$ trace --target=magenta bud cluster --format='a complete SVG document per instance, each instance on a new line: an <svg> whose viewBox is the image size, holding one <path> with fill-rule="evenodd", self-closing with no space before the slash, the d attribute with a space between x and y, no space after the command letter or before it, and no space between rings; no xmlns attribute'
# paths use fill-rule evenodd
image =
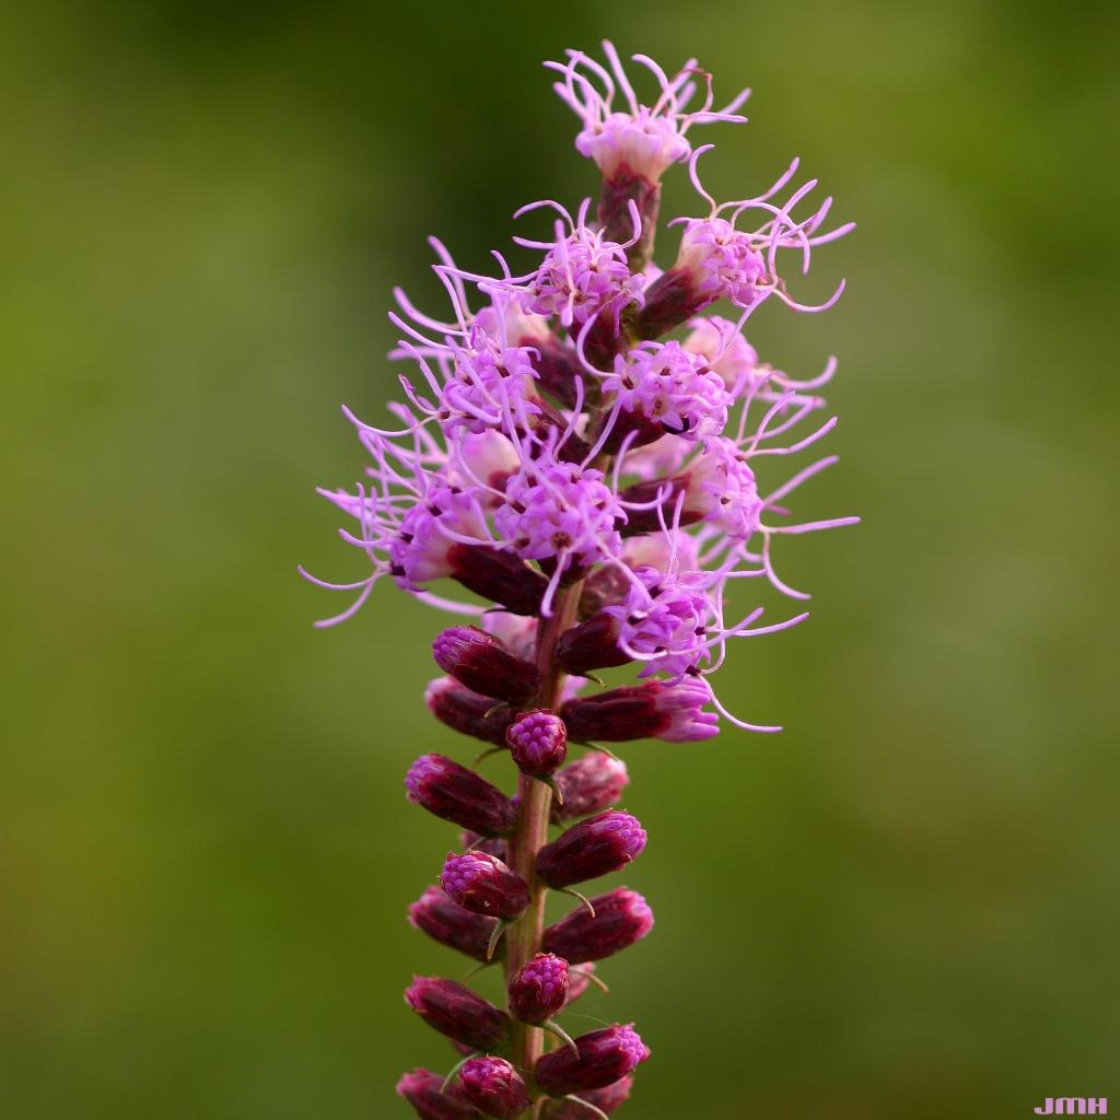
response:
<svg viewBox="0 0 1120 1120"><path fill-rule="evenodd" d="M506 975L504 1008L451 979L417 977L406 993L407 1004L467 1060L444 1077L419 1069L401 1079L397 1091L423 1120L559 1120L612 1113L628 1099L649 1049L630 1024L577 1034L566 1019L571 1001L586 992L596 965L646 938L654 918L642 895L619 886L586 900L575 888L631 866L647 845L638 818L618 807L629 782L626 766L604 746L651 739L667 743L703 743L727 725L770 732L731 713L711 684L733 641L781 632L804 622L807 594L783 580L777 565L788 538L856 522L855 517L801 520L790 511L795 492L836 461L829 455L785 471L789 457L812 450L836 424L819 392L836 370L830 357L819 376L793 376L754 349L750 318L764 302L807 313L832 307L844 284L819 306L802 303L794 293L815 252L853 228L827 225L832 199L809 202L816 180L797 184L797 161L756 195L719 203L703 185L695 127L738 122L747 91L718 107L709 76L691 59L672 75L641 54L636 82L611 43L603 43L606 65L576 50L554 63L555 91L577 117L576 151L593 164L597 197L532 203L518 212L517 246L532 256L521 274L497 251L494 276L463 269L437 240L434 270L451 306L437 311L419 308L400 290L391 320L400 339L389 358L408 364L385 427L348 416L370 458L356 491L321 491L350 522L342 536L370 565L368 576L340 587L357 594L353 604L325 626L352 616L383 579L454 618L431 642L440 676L428 685L424 702L438 722L466 739L463 759L424 752L404 779L409 800L466 833L407 916L412 925L439 944ZM664 174L683 168L695 192L679 217L676 255L655 260ZM761 581L795 605L772 620L748 598ZM548 913L550 891L580 900L564 918ZM609 670L630 674L609 688L595 674Z"/></svg>

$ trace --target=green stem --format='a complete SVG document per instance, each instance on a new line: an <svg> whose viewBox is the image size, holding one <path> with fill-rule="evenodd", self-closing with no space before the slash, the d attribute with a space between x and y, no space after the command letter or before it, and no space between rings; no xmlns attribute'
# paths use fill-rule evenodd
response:
<svg viewBox="0 0 1120 1120"><path fill-rule="evenodd" d="M510 866L528 883L531 901L527 912L506 931L506 971L507 981L541 950L547 888L536 876L536 856L548 840L548 830L553 794L548 785L521 774L518 785L519 807L513 831L508 838ZM539 620L536 659L542 682L535 703L540 708L555 708L564 676L555 664L554 649L559 636L573 624L582 590L581 581L557 593L552 617ZM543 1029L515 1021L512 1028L511 1059L516 1068L528 1072L533 1070L544 1049Z"/></svg>

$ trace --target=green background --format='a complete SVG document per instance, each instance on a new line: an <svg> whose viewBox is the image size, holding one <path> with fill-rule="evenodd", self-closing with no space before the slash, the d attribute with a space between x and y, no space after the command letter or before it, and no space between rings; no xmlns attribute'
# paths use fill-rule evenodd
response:
<svg viewBox="0 0 1120 1120"><path fill-rule="evenodd" d="M421 750L471 751L428 718L420 700L439 617L383 585L357 620L321 634L310 623L343 604L297 579L297 561L326 578L357 578L364 564L335 538L339 518L311 487L352 483L363 457L338 403L374 418L393 386L387 311L396 282L436 309L425 236L438 233L471 268L510 239L514 208L540 196L575 202L596 185L540 61L608 36L673 68L695 53L726 96L751 83L750 126L709 130L708 185L722 198L757 192L797 153L861 228L821 253L812 295L845 274L850 290L828 316L798 316L768 304L751 325L765 358L804 374L837 352L838 468L806 490L798 509L811 516L860 512L861 528L781 542L784 576L815 591L815 618L797 631L737 647L718 687L740 715L787 725L781 737L727 732L708 744L633 744L630 807L650 829L650 848L626 878L656 907L655 936L604 969L614 995L588 997L582 1014L636 1021L655 1053L624 1116L644 1119L1022 1117L1049 1095L1120 1096L1116 796L1116 469L1118 8L1105 4L772 4L401 7L332 2L83 4L6 4L0 34L0 354L2 380L4 740L0 792L0 1114L11 1119L406 1117L391 1088L404 1068L448 1065L449 1051L400 1001L411 974L462 968L405 924L403 909L434 876L454 831L405 803L400 778ZM677 172L668 211L691 204Z"/></svg>

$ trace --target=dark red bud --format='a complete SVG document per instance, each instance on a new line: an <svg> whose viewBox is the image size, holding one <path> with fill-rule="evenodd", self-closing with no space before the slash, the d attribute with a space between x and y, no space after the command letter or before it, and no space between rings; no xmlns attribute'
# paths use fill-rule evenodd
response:
<svg viewBox="0 0 1120 1120"><path fill-rule="evenodd" d="M555 773L555 781L563 798L563 805L554 800L551 815L553 823L560 823L606 810L617 803L629 781L626 765L622 760L593 750Z"/></svg>
<svg viewBox="0 0 1120 1120"><path fill-rule="evenodd" d="M504 705L495 705L494 700L472 691L448 676L431 681L426 691L425 700L430 711L443 723L460 733L500 746L506 746L505 733L516 714Z"/></svg>
<svg viewBox="0 0 1120 1120"><path fill-rule="evenodd" d="M502 1058L489 1055L469 1059L461 1068L459 1078L463 1095L487 1116L500 1120L512 1120L529 1108L531 1101L525 1081L510 1062Z"/></svg>
<svg viewBox="0 0 1120 1120"><path fill-rule="evenodd" d="M431 1027L458 1042L478 1050L493 1050L502 1048L509 1039L509 1017L465 985L440 977L416 977L405 993L405 1000Z"/></svg>
<svg viewBox="0 0 1120 1120"><path fill-rule="evenodd" d="M482 1114L466 1100L458 1086L449 1086L446 1092L443 1087L444 1078L421 1067L402 1076L396 1087L396 1093L408 1102L421 1120L482 1120Z"/></svg>
<svg viewBox="0 0 1120 1120"><path fill-rule="evenodd" d="M541 1120L590 1120L594 1115L581 1101L586 1102L609 1116L630 1098L634 1080L632 1076L626 1076L613 1084L597 1090L586 1091L579 1094L579 1100L550 1100L545 1103L541 1112Z"/></svg>
<svg viewBox="0 0 1120 1120"><path fill-rule="evenodd" d="M509 863L508 852L508 846L503 839L491 838L483 838L480 834L470 831L464 831L461 835L461 845L464 850L468 849L483 852L493 856L506 863ZM513 803L516 810L516 798Z"/></svg>
<svg viewBox="0 0 1120 1120"><path fill-rule="evenodd" d="M501 791L474 772L441 755L428 754L420 757L409 770L405 780L409 800L420 805L435 815L486 836L496 836L508 832L513 826L515 811L513 803Z"/></svg>
<svg viewBox="0 0 1120 1120"><path fill-rule="evenodd" d="M463 953L481 963L488 963L488 949L498 919L468 911L454 901L440 887L429 887L420 898L409 906L408 917L410 924L441 944ZM496 945L494 957L499 959L504 953L505 945L503 940Z"/></svg>
<svg viewBox="0 0 1120 1120"><path fill-rule="evenodd" d="M562 958L550 953L537 953L509 982L508 989L510 1014L522 1022L537 1024L549 1020L561 1010L569 1000L570 979L568 962Z"/></svg>
<svg viewBox="0 0 1120 1120"><path fill-rule="evenodd" d="M507 730L506 737L513 760L522 772L534 777L546 777L551 774L564 762L567 752L566 728L562 720L553 711L538 709L518 715Z"/></svg>
<svg viewBox="0 0 1120 1120"><path fill-rule="evenodd" d="M651 1054L631 1025L616 1025L579 1036L575 1041L578 1055L566 1046L541 1056L535 1071L537 1083L550 1095L560 1097L604 1088L626 1077Z"/></svg>
<svg viewBox="0 0 1120 1120"><path fill-rule="evenodd" d="M595 670L628 664L632 659L618 647L619 621L611 615L600 612L581 624L564 632L558 640L555 650L557 664L566 672L576 675L584 675Z"/></svg>
<svg viewBox="0 0 1120 1120"><path fill-rule="evenodd" d="M695 282L695 276L691 270L674 268L664 273L647 288L645 304L636 317L636 327L637 337L642 340L656 339L683 323L714 301L718 294L702 290Z"/></svg>
<svg viewBox="0 0 1120 1120"><path fill-rule="evenodd" d="M465 587L483 598L500 605L510 613L533 617L539 614L541 601L547 586L547 580L528 566L514 552L482 546L457 543L448 550L448 559L452 577Z"/></svg>
<svg viewBox="0 0 1120 1120"><path fill-rule="evenodd" d="M645 847L647 836L637 819L625 812L611 810L575 824L555 841L539 850L536 867L537 874L542 881L555 888L567 887L620 870L638 856Z"/></svg>
<svg viewBox="0 0 1120 1120"><path fill-rule="evenodd" d="M469 851L462 854L450 853L444 865L440 883L448 895L461 906L470 911L512 921L527 909L530 901L529 890L524 880L499 859L480 851Z"/></svg>
<svg viewBox="0 0 1120 1120"><path fill-rule="evenodd" d="M700 510L683 509L676 515L676 502L678 495L689 485L689 474L637 483L620 492L620 499L625 502L648 506L643 509L629 509L626 523L619 526L619 531L623 538L660 531L663 520L667 524L673 523L675 516L679 516L678 524L682 527L690 525L700 520L704 516ZM657 502L661 498L660 508L649 503Z"/></svg>
<svg viewBox="0 0 1120 1120"><path fill-rule="evenodd" d="M545 929L542 948L572 961L598 961L609 957L633 945L649 933L654 923L652 912L642 896L631 890L620 888L589 900L595 913L591 915L585 906L580 905L559 922Z"/></svg>
<svg viewBox="0 0 1120 1120"><path fill-rule="evenodd" d="M513 703L520 703L532 697L539 687L540 675L536 666L515 656L501 641L475 626L456 626L441 632L433 642L433 655L440 668L468 688L482 695Z"/></svg>

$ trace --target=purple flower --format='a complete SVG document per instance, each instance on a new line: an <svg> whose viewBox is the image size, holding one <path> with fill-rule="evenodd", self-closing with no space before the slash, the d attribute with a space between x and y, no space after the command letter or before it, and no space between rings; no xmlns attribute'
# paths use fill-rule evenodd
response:
<svg viewBox="0 0 1120 1120"><path fill-rule="evenodd" d="M523 559L549 562L561 571L581 568L615 554L622 548L616 525L624 516L601 471L566 462L550 461L547 457L530 463L507 483L504 504L495 512L495 525L498 532Z"/></svg>
<svg viewBox="0 0 1120 1120"><path fill-rule="evenodd" d="M449 897L461 906L473 912L508 920L518 918L529 905L530 898L527 884L503 862L495 857L479 851L469 851L462 854L449 853L439 882Z"/></svg>
<svg viewBox="0 0 1120 1120"><path fill-rule="evenodd" d="M436 977L415 977L412 984L405 992L405 1001L434 1029L458 1042L479 1050L499 1049L508 1041L509 1021L507 1015L467 987L452 980Z"/></svg>
<svg viewBox="0 0 1120 1120"><path fill-rule="evenodd" d="M546 1022L559 1012L569 1000L570 975L568 961L551 953L538 953L509 981L508 990L510 1014L520 1021L534 1024Z"/></svg>
<svg viewBox="0 0 1120 1120"><path fill-rule="evenodd" d="M796 379L760 359L748 320L767 299L796 311L823 311L837 300L843 284L819 307L799 303L789 291L787 261L807 273L814 252L852 227L826 228L831 202L807 203L816 181L796 185L797 160L763 194L718 202L701 181L691 128L718 121L735 122L746 92L716 110L711 78L691 59L675 74L638 55L654 98L641 100L612 45L605 43L606 65L574 50L556 64L558 94L580 119L576 147L601 170L600 194L570 211L561 201L530 202L517 215L544 210L540 239L513 238L536 255L522 276L496 251L490 276L467 271L433 238L434 272L448 300L442 309L422 309L396 289L400 399L389 403L386 426L373 426L344 410L368 458L356 490L322 492L346 520L339 536L365 561L365 574L350 584L315 583L351 593L354 601L324 627L351 617L383 578L455 621L434 640L433 655L446 676L429 684L424 702L443 725L495 747L493 766L516 765L516 798L444 755L424 754L405 778L409 799L466 830L463 853L448 855L439 883L409 907L409 921L431 938L482 963L503 953L509 1014L454 981L419 977L405 995L410 1005L470 1059L446 1092L438 1076L419 1069L397 1087L423 1120L512 1120L531 1109L544 1120L611 1112L629 1096L633 1069L649 1052L632 1028L615 1025L543 1054L540 1031L587 986L589 968L647 936L654 917L640 894L610 890L545 929L545 893L619 870L643 851L647 835L635 818L614 808L628 783L625 764L595 749L565 767L568 742L699 741L717 735L721 721L765 732L729 713L710 685L732 638L764 636L800 623L805 613L761 625L762 607L728 619L726 605L763 581L788 598L807 599L777 571L784 539L855 522L853 517L799 522L790 511L796 491L837 460L829 455L771 480L767 469L815 446L835 425L817 391L833 377L833 358L818 377ZM681 163L702 205L667 224L683 226L676 258L655 260L663 173ZM599 669L628 667L631 680L608 689L592 676ZM720 299L737 310L734 320L699 315ZM568 829L549 844L549 822Z"/></svg>
<svg viewBox="0 0 1120 1120"><path fill-rule="evenodd" d="M714 612L706 590L707 578L701 574L667 575L650 566L636 570L638 580L631 585L624 603L606 608L604 613L616 619L619 646L631 659L645 661L647 665L638 676L643 677L660 672L678 680L704 660L711 660L708 650L709 620Z"/></svg>
<svg viewBox="0 0 1120 1120"><path fill-rule="evenodd" d="M500 1057L480 1056L468 1060L460 1069L459 1078L463 1095L487 1116L500 1120L512 1120L523 1113L529 1106L531 1102L525 1081L510 1062Z"/></svg>
<svg viewBox="0 0 1120 1120"><path fill-rule="evenodd" d="M514 821L515 809L509 798L494 786L472 771L441 755L429 754L420 757L409 770L405 780L408 799L439 817L486 836L499 836L509 831Z"/></svg>
<svg viewBox="0 0 1120 1120"><path fill-rule="evenodd" d="M547 250L545 257L522 300L525 310L546 316L556 315L565 328L581 325L604 311L611 311L616 321L623 308L631 303L641 307L644 277L632 274L627 260L626 245L606 239L601 231L590 228L585 221L590 204L589 198L583 203L575 220L563 210L571 232L566 236L561 222L556 222L556 239L552 242L539 242L517 239L521 245Z"/></svg>
<svg viewBox="0 0 1120 1120"><path fill-rule="evenodd" d="M567 753L565 724L553 711L537 709L523 714L517 717L507 730L506 736L514 762L523 773L536 777L547 777L563 763Z"/></svg>
<svg viewBox="0 0 1120 1120"><path fill-rule="evenodd" d="M543 949L573 961L595 961L605 959L629 947L646 936L654 924L653 914L642 896L631 890L621 888L591 899L594 916L582 904L559 922L544 931Z"/></svg>
<svg viewBox="0 0 1120 1120"><path fill-rule="evenodd" d="M478 627L456 626L441 632L433 643L433 656L439 667L466 687L485 696L516 703L529 699L539 687L540 675L536 666L515 656L498 640Z"/></svg>
<svg viewBox="0 0 1120 1120"><path fill-rule="evenodd" d="M687 160L692 149L685 137L690 125L715 121L740 122L746 120L734 112L746 100L749 91L744 90L724 109L713 113L710 86L704 104L687 112L696 88L695 77L701 74L694 59L687 61L677 74L669 78L654 61L640 54L633 59L651 71L660 85L660 96L652 108L638 103L614 46L608 42L602 43L611 67L611 72L580 51L568 51L569 63L545 63L564 78L553 87L580 118L583 128L575 142L578 152L594 160L607 180L623 169L656 181L671 164ZM616 96L620 91L622 106L616 106Z"/></svg>
<svg viewBox="0 0 1120 1120"><path fill-rule="evenodd" d="M610 1115L629 1099L632 1091L634 1079L629 1075L616 1082L603 1088L580 1093L577 1100L551 1100L546 1102L541 1113L542 1120L589 1120L594 1115L581 1101L591 1105L603 1113Z"/></svg>
<svg viewBox="0 0 1120 1120"><path fill-rule="evenodd" d="M554 804L552 818L554 823L572 820L608 809L618 802L629 780L625 763L621 760L593 750L559 770L554 778L563 796L563 804Z"/></svg>
<svg viewBox="0 0 1120 1120"><path fill-rule="evenodd" d="M441 944L461 952L483 964L489 961L489 948L497 920L465 909L453 900L440 887L428 887L419 900L409 905L408 916L409 923ZM504 942L499 942L494 951L494 958L500 958L504 952Z"/></svg>
<svg viewBox="0 0 1120 1120"><path fill-rule="evenodd" d="M646 342L617 357L613 374L602 379L602 390L627 414L638 417L648 425L646 429L655 437L667 431L691 440L717 435L726 425L731 398L722 379L712 371L704 357L686 350L676 341L665 343ZM616 434L634 429L621 417L616 427Z"/></svg>
<svg viewBox="0 0 1120 1120"><path fill-rule="evenodd" d="M561 708L561 715L568 728L569 737L576 742L621 742L650 737L673 742L700 741L719 734L718 716L702 709L712 701L711 689L702 678L688 677L677 683L650 681L642 685L615 689L570 701Z"/></svg>
<svg viewBox="0 0 1120 1120"><path fill-rule="evenodd" d="M462 1096L462 1091L456 1086L449 1086L446 1092L443 1088L443 1078L423 1068L419 1068L402 1076L396 1087L396 1092L412 1106L420 1120L482 1120L482 1114Z"/></svg>
<svg viewBox="0 0 1120 1120"><path fill-rule="evenodd" d="M539 1085L552 1096L563 1096L604 1088L631 1074L636 1067L651 1055L632 1025L615 1025L579 1036L575 1041L578 1054L566 1047L548 1053L539 1060L536 1067L536 1077Z"/></svg>
<svg viewBox="0 0 1120 1120"><path fill-rule="evenodd" d="M563 888L622 869L642 852L646 843L646 833L636 818L625 812L609 811L574 824L557 840L541 849L537 861L537 873L540 879L555 888Z"/></svg>

